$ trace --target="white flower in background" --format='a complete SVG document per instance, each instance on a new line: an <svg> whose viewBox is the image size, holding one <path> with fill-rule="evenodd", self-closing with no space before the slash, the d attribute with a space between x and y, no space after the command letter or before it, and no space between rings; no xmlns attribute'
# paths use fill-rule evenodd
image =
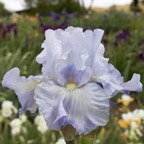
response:
<svg viewBox="0 0 144 144"><path fill-rule="evenodd" d="M61 138L54 144L66 144L65 140L62 138Z"/></svg>
<svg viewBox="0 0 144 144"><path fill-rule="evenodd" d="M127 112L129 113L124 114L126 113L122 114L122 119L126 121L131 121L134 117L133 118L133 113L131 112Z"/></svg>
<svg viewBox="0 0 144 144"><path fill-rule="evenodd" d="M98 138L95 143L98 144L100 144L100 140Z"/></svg>
<svg viewBox="0 0 144 144"><path fill-rule="evenodd" d="M13 103L11 101L7 100L8 101L4 101L2 104L2 108L11 107L13 106Z"/></svg>
<svg viewBox="0 0 144 144"><path fill-rule="evenodd" d="M142 109L138 110L137 108L136 110L133 111L135 112L133 112L136 117L140 119L143 119L144 121L144 110Z"/></svg>
<svg viewBox="0 0 144 144"><path fill-rule="evenodd" d="M36 125L38 125L45 122L45 121L42 115L37 115L39 116L36 116L34 121Z"/></svg>
<svg viewBox="0 0 144 144"><path fill-rule="evenodd" d="M125 94L124 93L120 99L118 99L118 102L124 104L122 105L128 106L131 102L135 101L133 100L135 99L130 96Z"/></svg>
<svg viewBox="0 0 144 144"><path fill-rule="evenodd" d="M123 96L122 94L122 99L126 101L129 101L133 99L133 98L128 95L124 94Z"/></svg>
<svg viewBox="0 0 144 144"><path fill-rule="evenodd" d="M14 136L20 133L21 131L20 127L15 127L17 128L12 128L11 130L11 134Z"/></svg>
<svg viewBox="0 0 144 144"><path fill-rule="evenodd" d="M13 119L10 123L11 129L11 134L15 136L16 135L20 133L22 129L22 121L18 118Z"/></svg>
<svg viewBox="0 0 144 144"><path fill-rule="evenodd" d="M130 122L134 121L138 121L136 122L143 120L144 120L144 110L140 109L140 110L137 109L132 112L129 112L125 114L122 114L122 119Z"/></svg>
<svg viewBox="0 0 144 144"><path fill-rule="evenodd" d="M136 122L132 121L130 125L129 136L128 134L129 139L134 140L139 140L139 136L140 138L142 135L142 131L141 133L139 126Z"/></svg>
<svg viewBox="0 0 144 144"><path fill-rule="evenodd" d="M42 115L38 115L38 117L37 115L34 121L34 122L37 126L37 130L42 133L42 134L47 132L48 130L48 128L44 119Z"/></svg>
<svg viewBox="0 0 144 144"><path fill-rule="evenodd" d="M20 118L22 122L26 122L27 120L27 116L24 114L20 115L19 118Z"/></svg>
<svg viewBox="0 0 144 144"><path fill-rule="evenodd" d="M125 114L122 114L122 118L119 122L120 126L124 128L125 128L125 132L124 133L126 137L132 141L138 141L140 137L144 136L143 132L141 131L144 131L144 110L142 109L136 109L132 112L129 112Z"/></svg>
<svg viewBox="0 0 144 144"><path fill-rule="evenodd" d="M21 126L22 122L19 118L17 118L13 119L10 123L10 125L12 128L19 127Z"/></svg>
<svg viewBox="0 0 144 144"><path fill-rule="evenodd" d="M9 100L5 101L2 103L2 111L1 112L3 117L8 118L12 116L12 115L17 113L18 112L15 106L14 106L12 101L7 101Z"/></svg>

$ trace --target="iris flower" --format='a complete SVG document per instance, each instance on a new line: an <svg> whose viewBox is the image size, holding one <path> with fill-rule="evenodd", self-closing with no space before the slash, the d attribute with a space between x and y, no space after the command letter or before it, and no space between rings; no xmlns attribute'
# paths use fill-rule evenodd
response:
<svg viewBox="0 0 144 144"><path fill-rule="evenodd" d="M127 30L122 30L122 32L117 35L116 38L119 40L125 40L126 39L131 35L129 31Z"/></svg>
<svg viewBox="0 0 144 144"><path fill-rule="evenodd" d="M38 106L40 114L42 114L49 128L53 130L62 130L64 134L68 135L68 139L72 139L73 136L68 133L86 134L97 128L99 126L105 126L109 119L109 114L110 104L109 99L117 94L118 92L127 93L130 91L138 91L138 92L142 90L142 85L140 82L140 74L134 74L131 80L125 83L123 78L120 73L113 65L108 63L108 59L104 58L104 54L105 50L101 40L104 32L100 28L93 31L87 29L84 33L82 28L69 27L65 30L59 29L55 30L48 30L44 33L46 38L42 44L43 51L37 56L36 61L40 64L42 64L42 74L39 76L21 77L19 73L20 73L18 68L14 68L6 73L3 79L2 84L3 86L14 90L22 106L20 110L21 113L27 110L35 112ZM65 130L69 132L66 134Z"/></svg>
<svg viewBox="0 0 144 144"><path fill-rule="evenodd" d="M4 39L7 35L8 34L12 32L14 35L15 36L17 36L18 33L17 28L17 24L16 23L12 23L8 25L4 25L3 23L0 23L0 27L1 31L0 29L0 35L2 35Z"/></svg>
<svg viewBox="0 0 144 144"><path fill-rule="evenodd" d="M67 28L68 26L67 20L63 20L65 21L63 22L59 25L58 26L46 25L42 23L40 25L42 31L45 32L45 31L50 29L54 30L59 29L63 29L63 30Z"/></svg>
<svg viewBox="0 0 144 144"><path fill-rule="evenodd" d="M53 17L53 20L58 21L56 20L60 20L60 18L61 18L59 14L55 12L51 12L50 15L52 19Z"/></svg>
<svg viewBox="0 0 144 144"><path fill-rule="evenodd" d="M144 53L142 52L140 52L138 56L139 59L143 61L144 61Z"/></svg>

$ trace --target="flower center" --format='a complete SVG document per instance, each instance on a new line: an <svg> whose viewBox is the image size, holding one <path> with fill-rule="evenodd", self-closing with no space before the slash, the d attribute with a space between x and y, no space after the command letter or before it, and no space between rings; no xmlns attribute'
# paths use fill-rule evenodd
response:
<svg viewBox="0 0 144 144"><path fill-rule="evenodd" d="M72 89L76 88L77 85L74 83L69 83L65 86L67 87L65 88Z"/></svg>

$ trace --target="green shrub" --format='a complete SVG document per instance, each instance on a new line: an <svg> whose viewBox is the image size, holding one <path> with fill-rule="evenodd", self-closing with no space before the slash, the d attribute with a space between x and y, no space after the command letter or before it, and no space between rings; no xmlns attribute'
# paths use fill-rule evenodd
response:
<svg viewBox="0 0 144 144"><path fill-rule="evenodd" d="M44 1L38 0L37 7L34 7L26 11L27 13L32 14L38 13L38 12L42 14L43 15L45 15L52 11L54 11L58 13L61 13L63 9L64 9L68 10L66 11L70 13L78 11L76 12L82 12L86 9L85 8L81 6L79 2L75 0L52 0L54 1L48 0L42 0ZM27 1L27 3L28 7L32 7L33 0L29 1Z"/></svg>

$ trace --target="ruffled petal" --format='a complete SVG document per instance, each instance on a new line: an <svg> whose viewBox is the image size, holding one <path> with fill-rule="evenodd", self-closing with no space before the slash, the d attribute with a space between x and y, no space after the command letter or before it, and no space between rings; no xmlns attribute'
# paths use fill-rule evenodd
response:
<svg viewBox="0 0 144 144"><path fill-rule="evenodd" d="M106 72L107 74L109 70L108 63L108 59L106 58L104 58L104 54L105 50L104 46L101 44L100 43L99 48L98 46L96 53L95 51L95 56L93 60L92 68L94 72L94 74L98 77L99 77L106 74Z"/></svg>
<svg viewBox="0 0 144 144"><path fill-rule="evenodd" d="M77 30L80 30L82 33L83 29L79 27L74 28L76 27L70 26L66 28L65 31L65 32L69 32L67 33L71 34Z"/></svg>
<svg viewBox="0 0 144 144"><path fill-rule="evenodd" d="M64 109L62 101L63 101L64 95L59 94L64 90L63 88L59 86L54 84L53 82L48 82L50 83L43 83L38 86L35 90L35 97L36 103L37 103L39 108L39 112L43 115L47 123L48 127L49 127L54 130L60 130L61 124L58 122L62 121L60 120L67 116L65 109Z"/></svg>
<svg viewBox="0 0 144 144"><path fill-rule="evenodd" d="M5 74L2 82L3 87L6 87L11 89L15 91L16 95L17 95L22 107L21 108L19 111L21 113L22 113L26 110L28 110L32 112L33 114L36 110L37 108L37 106L34 99L34 90L38 84L42 81L42 76L31 76L27 78L23 76L24 77L20 77L20 72L18 68L14 68L12 69Z"/></svg>
<svg viewBox="0 0 144 144"><path fill-rule="evenodd" d="M95 83L90 83L80 88L71 89L67 89L56 85L52 82L47 83L45 82L43 83L42 83L36 88L35 92L35 96L36 102L38 105L40 113L43 115L49 127L54 130L59 130L69 124L76 128L78 133L80 134L84 134L88 133L93 130L97 127L100 126L104 126L108 122L109 114L109 110L110 106L108 96L107 95L100 86Z"/></svg>
<svg viewBox="0 0 144 144"><path fill-rule="evenodd" d="M42 45L43 51L38 55L36 59L38 63L42 64L42 72L45 78L49 80L56 79L55 70L56 72L55 64L56 66L59 61L66 61L70 63L66 65L73 64L75 65L76 69L83 70L84 70L87 66L89 70L91 66L95 57L95 53L99 53L99 50L98 50L104 31L99 29L94 30L94 32L89 30L84 33L82 28L77 28L70 26L72 27L68 27L65 31L59 29L55 31L51 30L47 30L45 34L46 39ZM89 35L92 39L91 41L88 37Z"/></svg>
<svg viewBox="0 0 144 144"><path fill-rule="evenodd" d="M60 37L58 36L56 37L56 32L52 30L47 30L45 33L46 40L45 38L45 40L42 44L43 51L36 57L36 61L40 64L43 64L42 71L42 72L45 77L46 78L50 79L51 78L52 80L53 76L52 71L53 64L57 59L61 53L60 41L57 37ZM61 30L57 31L58 35L59 35L60 31Z"/></svg>

